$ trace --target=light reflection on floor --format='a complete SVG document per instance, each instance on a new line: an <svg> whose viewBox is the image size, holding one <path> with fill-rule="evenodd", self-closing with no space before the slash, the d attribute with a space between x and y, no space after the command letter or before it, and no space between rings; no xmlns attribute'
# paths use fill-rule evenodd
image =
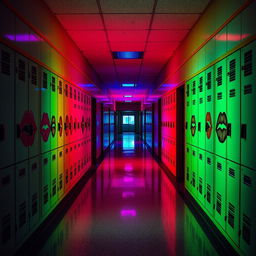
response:
<svg viewBox="0 0 256 256"><path fill-rule="evenodd" d="M192 213L177 193L174 187L147 150L134 134L125 134L121 141L117 142L111 151L101 164L97 171L81 192L58 226L57 226L40 252L40 255L87 255L100 256L107 255L111 256L120 255L124 256L145 255L155 255L159 256L170 255L218 255Z"/></svg>

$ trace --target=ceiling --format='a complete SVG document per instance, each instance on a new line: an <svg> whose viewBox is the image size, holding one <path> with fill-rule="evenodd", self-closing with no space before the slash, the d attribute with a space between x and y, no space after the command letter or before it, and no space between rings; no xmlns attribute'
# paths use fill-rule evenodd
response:
<svg viewBox="0 0 256 256"><path fill-rule="evenodd" d="M101 86L106 94L116 101L124 101L123 95L128 94L133 96L132 100L137 100L144 101L147 97L153 93L154 83L160 71L184 38L196 22L208 4L210 0L98 0L44 0L67 32L77 45L102 80ZM112 58L112 51L144 51L144 58L140 60L117 60ZM136 89L127 89L121 88L120 83L137 83ZM157 98L153 96L150 98Z"/></svg>

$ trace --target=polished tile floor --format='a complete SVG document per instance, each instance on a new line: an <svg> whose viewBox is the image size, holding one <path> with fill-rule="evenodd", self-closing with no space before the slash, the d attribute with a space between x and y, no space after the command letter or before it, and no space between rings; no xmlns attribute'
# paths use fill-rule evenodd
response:
<svg viewBox="0 0 256 256"><path fill-rule="evenodd" d="M208 255L218 255L208 238L190 210L176 191L172 184L145 147L132 133L126 133L114 145L93 176L89 180L64 217L56 227L41 250L39 255L61 255L126 256L154 255L158 256L171 255L189 255L193 256Z"/></svg>

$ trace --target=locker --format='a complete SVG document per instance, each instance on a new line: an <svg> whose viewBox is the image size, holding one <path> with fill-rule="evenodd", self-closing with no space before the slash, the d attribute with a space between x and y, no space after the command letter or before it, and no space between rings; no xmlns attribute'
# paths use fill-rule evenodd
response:
<svg viewBox="0 0 256 256"><path fill-rule="evenodd" d="M197 188L198 192L197 197L198 195L198 199L203 207L205 206L205 167L206 169L205 161L205 157L206 155L204 150L198 149L198 180L197 182L198 186Z"/></svg>
<svg viewBox="0 0 256 256"><path fill-rule="evenodd" d="M215 184L214 199L215 219L220 226L225 230L226 226L226 181L227 183L226 176L226 165L227 165L226 161L227 160L217 156L215 158L214 168L215 174Z"/></svg>
<svg viewBox="0 0 256 256"><path fill-rule="evenodd" d="M240 118L241 115L240 110L240 50L227 57L227 71L228 69L227 78L227 113L228 121L227 142L227 158L237 163L240 163Z"/></svg>
<svg viewBox="0 0 256 256"><path fill-rule="evenodd" d="M74 184L74 169L73 171L74 163L74 144L72 144L74 143L70 144L69 151L69 189L73 189L72 188Z"/></svg>
<svg viewBox="0 0 256 256"><path fill-rule="evenodd" d="M58 169L57 167L58 173L58 199L61 200L64 194L64 180L65 176L64 169L64 147L60 147L62 148L58 148Z"/></svg>
<svg viewBox="0 0 256 256"><path fill-rule="evenodd" d="M29 83L28 87L29 95L28 94L29 102L29 111L33 114L34 120L34 125L31 127L34 127L33 131L31 131L33 135L31 138L31 141L29 149L29 158L39 155L40 151L40 139L39 135L40 119L40 99L39 70L39 66L33 62L29 61Z"/></svg>
<svg viewBox="0 0 256 256"><path fill-rule="evenodd" d="M0 200L1 204L0 219L1 219L0 226L0 233L1 237L0 244L0 250L3 255L7 255L11 253L14 247L15 235L15 176L14 178L15 172L14 167L15 166L0 170ZM8 194L8 200L6 199Z"/></svg>
<svg viewBox="0 0 256 256"><path fill-rule="evenodd" d="M64 97L64 121L64 143L67 144L68 144L70 140L69 131L69 119L70 109L69 92L69 86L67 82L65 82Z"/></svg>
<svg viewBox="0 0 256 256"><path fill-rule="evenodd" d="M0 168L13 164L15 160L14 149L14 115L15 111L14 104L9 104L14 102L14 55L12 51L8 48L1 44L0 45L0 51L1 56L0 67L1 68L0 75L1 86L2 90L0 94L0 152L1 156L0 161Z"/></svg>
<svg viewBox="0 0 256 256"><path fill-rule="evenodd" d="M51 94L51 99L50 97L51 103L51 115L50 119L51 127L51 134L50 132L51 140L51 149L54 149L58 147L57 125L58 106L58 98L57 77L55 74L51 73L50 72L51 86L51 90L50 88Z"/></svg>
<svg viewBox="0 0 256 256"><path fill-rule="evenodd" d="M241 76L241 161L242 165L255 169L256 169L255 145L256 137L255 129L256 125L256 79L255 81L256 73L256 40L250 44L243 48L242 47L241 54L242 69Z"/></svg>
<svg viewBox="0 0 256 256"><path fill-rule="evenodd" d="M256 203L255 205L256 197L256 172L245 167L241 167L241 199L240 222L241 233L240 242L240 247L242 251L243 251L245 255L255 255L256 251Z"/></svg>
<svg viewBox="0 0 256 256"><path fill-rule="evenodd" d="M64 84L62 79L60 78L58 78L58 116L57 120L58 124L58 147L62 147L64 144L64 135L65 137L64 128L64 101L63 90Z"/></svg>
<svg viewBox="0 0 256 256"><path fill-rule="evenodd" d="M16 212L16 236L15 234L16 240L15 238L16 242L17 245L21 243L25 238L28 233L29 229L28 210L29 205L28 190L28 179L29 181L28 174L28 161L25 161L15 166L15 202L16 208L15 206Z"/></svg>
<svg viewBox="0 0 256 256"><path fill-rule="evenodd" d="M214 99L215 101L214 94L214 80L213 82L214 76L214 70L213 66L210 66L205 72L205 81L206 79L205 88L205 130L206 134L205 139L205 149L213 154L214 150L215 132L215 122Z"/></svg>
<svg viewBox="0 0 256 256"><path fill-rule="evenodd" d="M198 75L197 87L198 85L197 91L198 99L197 97L198 113L198 121L197 125L198 139L198 147L202 149L205 149L205 114L206 116L205 109L205 72L203 72Z"/></svg>
<svg viewBox="0 0 256 256"><path fill-rule="evenodd" d="M206 165L205 180L206 186L205 203L205 207L210 216L214 216L214 175L214 155L211 153L206 152L205 159L206 157Z"/></svg>
<svg viewBox="0 0 256 256"><path fill-rule="evenodd" d="M198 127L197 128L198 118L198 99L196 91L197 91L198 81L198 76L197 76L192 79L191 88L191 119L190 123L191 139L191 144L195 146L198 146L198 131L197 133Z"/></svg>
<svg viewBox="0 0 256 256"><path fill-rule="evenodd" d="M39 222L40 218L40 212L39 207L40 207L39 203L40 195L40 177L41 173L40 164L40 158L39 156L28 160L30 161L29 162L29 226L30 230L32 230L36 227Z"/></svg>
<svg viewBox="0 0 256 256"><path fill-rule="evenodd" d="M42 174L41 179L41 203L42 217L46 217L49 212L51 208L50 191L51 193L51 152L50 152L42 154L41 157L41 169L42 167L41 176Z"/></svg>
<svg viewBox="0 0 256 256"><path fill-rule="evenodd" d="M30 114L28 110L28 63L26 58L20 55L16 54L16 63L15 86L15 117L16 129L15 144L16 148L15 161L18 162L28 159L28 150L29 140L32 130L30 124L31 124L30 120L33 119Z"/></svg>
<svg viewBox="0 0 256 256"><path fill-rule="evenodd" d="M227 218L226 231L230 238L235 242L238 247L239 245L239 225L240 217L239 219L240 209L240 177L241 173L240 169L240 165L230 161L227 161L227 214Z"/></svg>
<svg viewBox="0 0 256 256"><path fill-rule="evenodd" d="M185 139L186 143L191 143L191 132L190 128L191 118L191 84L192 80L190 80L186 82L185 89L186 87L185 102L186 106L185 107Z"/></svg>
<svg viewBox="0 0 256 256"><path fill-rule="evenodd" d="M51 149L51 135L50 137L51 129L51 120L50 122L51 114L51 99L50 72L47 70L42 68L41 73L41 111L40 124L41 144L41 153L45 153Z"/></svg>
<svg viewBox="0 0 256 256"><path fill-rule="evenodd" d="M73 94L73 87L70 83L69 88L69 104L68 102L69 108L69 125L68 123L69 129L69 142L73 142L74 141L73 130L73 117L75 113L76 110L74 108L73 103L74 105Z"/></svg>
<svg viewBox="0 0 256 256"><path fill-rule="evenodd" d="M226 58L215 64L215 78L216 76L215 83L215 114L216 130L215 135L216 133L215 142L215 153L220 156L226 158L227 149L227 145L226 141L228 132L228 120L226 108L227 99L226 94L226 87L227 73L226 62Z"/></svg>
<svg viewBox="0 0 256 256"><path fill-rule="evenodd" d="M51 152L51 191L50 195L51 199L51 205L52 209L56 204L58 199L57 189L58 181L58 162L57 158L58 154L57 149L52 151Z"/></svg>
<svg viewBox="0 0 256 256"><path fill-rule="evenodd" d="M197 185L198 168L198 150L197 148L192 146L191 149L191 183L191 191L194 196L195 199L197 199L197 189L198 183Z"/></svg>
<svg viewBox="0 0 256 256"><path fill-rule="evenodd" d="M69 146L65 146L64 149L64 163L65 179L65 186L64 184L65 193L66 195L69 191L69 184L70 186L69 179L69 162L70 158L69 151Z"/></svg>

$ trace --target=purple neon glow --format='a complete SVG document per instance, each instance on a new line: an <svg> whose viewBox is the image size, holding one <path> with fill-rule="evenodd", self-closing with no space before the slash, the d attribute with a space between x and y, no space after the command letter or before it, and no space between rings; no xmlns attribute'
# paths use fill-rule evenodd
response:
<svg viewBox="0 0 256 256"><path fill-rule="evenodd" d="M135 196L135 193L133 192L123 192L122 194L122 198L127 199L127 198L131 198Z"/></svg>
<svg viewBox="0 0 256 256"><path fill-rule="evenodd" d="M125 167L125 171L129 171L127 172L133 171L133 167L132 164L126 164Z"/></svg>
<svg viewBox="0 0 256 256"><path fill-rule="evenodd" d="M11 34L6 34L5 37L12 41L23 42L36 42L41 41L41 38L38 37L32 34L15 34L17 35Z"/></svg>
<svg viewBox="0 0 256 256"><path fill-rule="evenodd" d="M131 177L124 177L124 182L127 183L133 182L135 180Z"/></svg>
<svg viewBox="0 0 256 256"><path fill-rule="evenodd" d="M121 216L124 217L134 217L138 214L137 213L135 209L124 209L126 210L121 210Z"/></svg>

